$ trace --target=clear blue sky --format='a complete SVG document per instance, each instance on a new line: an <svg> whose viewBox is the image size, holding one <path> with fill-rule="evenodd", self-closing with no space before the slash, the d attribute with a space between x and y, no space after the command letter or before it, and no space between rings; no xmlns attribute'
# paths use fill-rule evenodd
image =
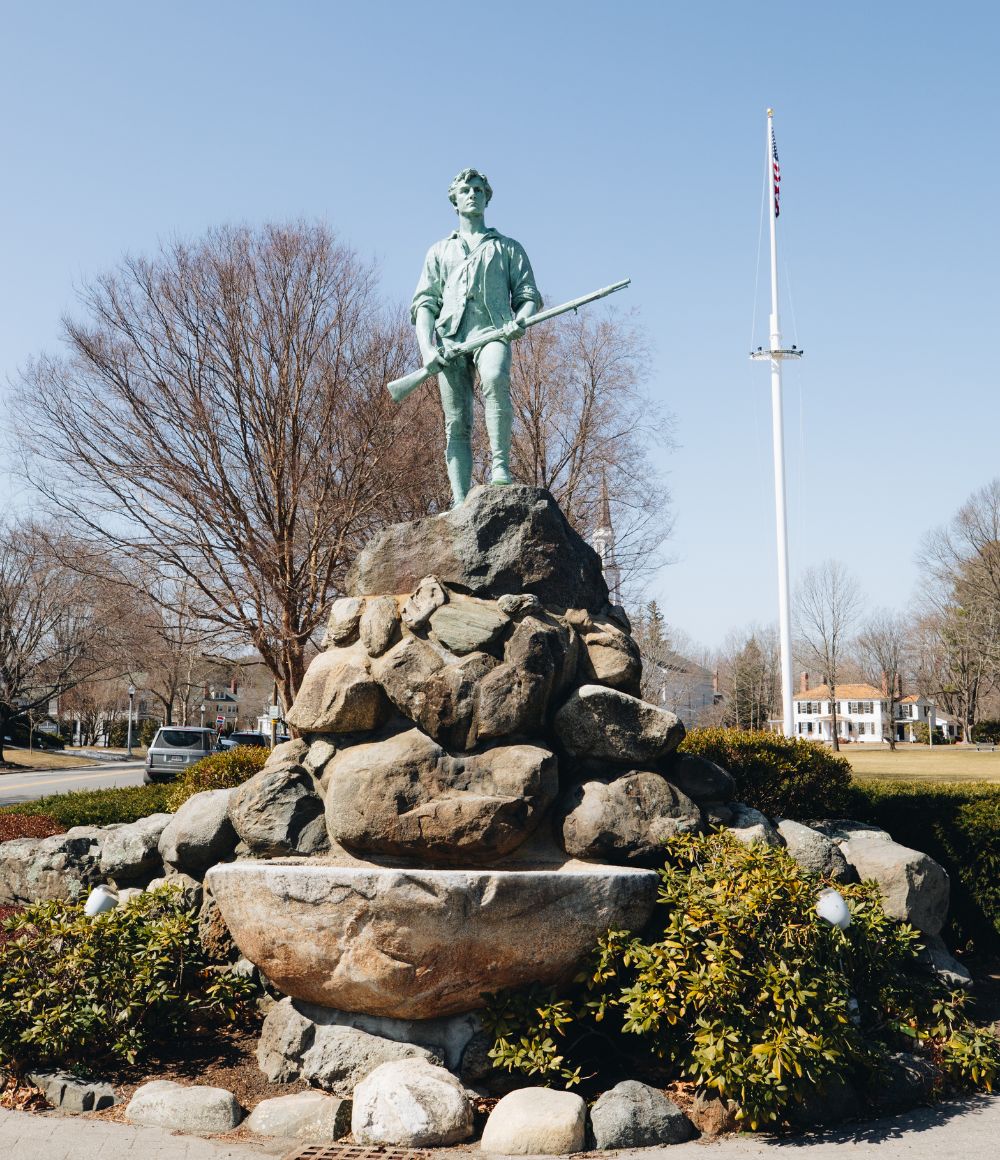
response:
<svg viewBox="0 0 1000 1160"><path fill-rule="evenodd" d="M872 603L905 608L917 580L913 559L921 536L1000 470L1000 401L995 334L1000 305L1000 14L989 3L701 3L559 0L509 6L332 2L5 3L3 33L0 211L0 378L9 379L31 354L56 347L60 313L74 308L74 287L132 253L226 222L321 218L381 268L386 296L408 301L426 246L451 227L444 191L455 170L472 163L487 172L496 191L489 221L524 242L550 302L629 276L628 299L654 340L651 390L676 414L679 449L664 456L677 518L671 563L649 583L669 622L704 644L716 645L731 627L776 619L769 382L766 366L750 363L766 107L773 104L783 173L780 248L784 337L808 353L785 377L792 575L832 554L856 573ZM766 340L767 248L761 257L755 344Z"/></svg>

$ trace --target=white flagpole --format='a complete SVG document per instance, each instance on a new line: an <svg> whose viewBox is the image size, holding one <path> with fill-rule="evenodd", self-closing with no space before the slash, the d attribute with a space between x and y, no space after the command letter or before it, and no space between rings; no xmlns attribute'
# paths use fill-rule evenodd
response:
<svg viewBox="0 0 1000 1160"><path fill-rule="evenodd" d="M774 150L773 139L773 109L767 109L766 158L770 199L771 308L769 334L770 349L750 355L757 358L766 358L771 362L772 436L773 445L777 552L780 654L783 732L786 737L793 736L793 700L789 580L784 462L783 413L781 364L785 357L798 357L803 353L795 348L782 350L779 324Z"/></svg>

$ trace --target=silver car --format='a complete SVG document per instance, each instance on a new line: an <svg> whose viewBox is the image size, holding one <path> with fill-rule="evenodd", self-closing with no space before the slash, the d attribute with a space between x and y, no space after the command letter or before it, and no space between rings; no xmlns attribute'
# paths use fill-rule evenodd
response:
<svg viewBox="0 0 1000 1160"><path fill-rule="evenodd" d="M213 730L199 727L183 726L165 726L159 729L147 751L144 783L167 781L175 777L189 765L215 751L217 737Z"/></svg>

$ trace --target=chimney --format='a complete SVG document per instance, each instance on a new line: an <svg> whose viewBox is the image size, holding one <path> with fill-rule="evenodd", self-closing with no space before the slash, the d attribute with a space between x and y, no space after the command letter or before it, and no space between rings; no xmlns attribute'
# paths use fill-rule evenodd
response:
<svg viewBox="0 0 1000 1160"><path fill-rule="evenodd" d="M889 683L888 674L883 671L880 685L881 691L883 698L888 698L889 694Z"/></svg>
<svg viewBox="0 0 1000 1160"><path fill-rule="evenodd" d="M803 671L800 676L800 692L804 693L808 690L809 684L809 676L808 672Z"/></svg>

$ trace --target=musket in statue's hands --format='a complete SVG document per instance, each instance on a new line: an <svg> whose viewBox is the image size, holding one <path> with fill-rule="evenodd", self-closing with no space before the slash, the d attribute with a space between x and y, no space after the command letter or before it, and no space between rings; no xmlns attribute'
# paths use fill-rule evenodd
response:
<svg viewBox="0 0 1000 1160"><path fill-rule="evenodd" d="M492 342L519 338L527 328L539 323L626 288L631 280L627 278L611 285L558 306L540 312L520 320L514 319L500 327L483 333L473 339L457 344L446 338L441 339L441 346L430 352L422 351L425 359L424 365L417 371L388 383L387 388L395 402L400 402L457 356L469 354Z"/></svg>

